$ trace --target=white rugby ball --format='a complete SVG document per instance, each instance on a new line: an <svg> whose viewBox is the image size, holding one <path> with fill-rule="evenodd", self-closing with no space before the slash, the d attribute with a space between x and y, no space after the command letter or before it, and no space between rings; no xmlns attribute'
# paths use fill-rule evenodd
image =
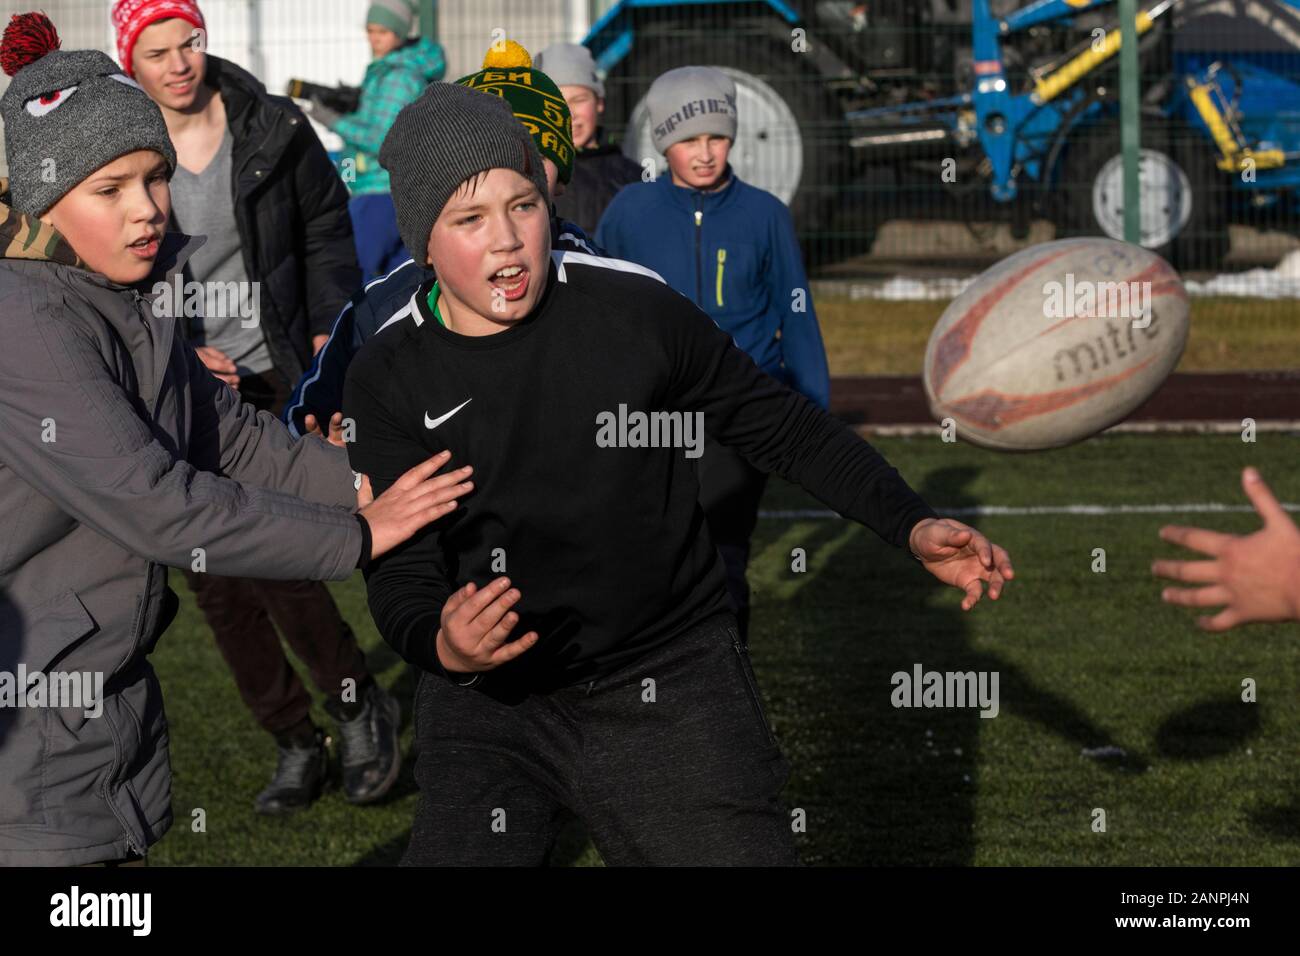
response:
<svg viewBox="0 0 1300 956"><path fill-rule="evenodd" d="M1106 238L1079 237L1040 244L1010 256L984 272L948 306L932 332L925 355L924 384L931 412L939 422L952 419L959 437L985 447L1002 450L1038 450L1070 445L1121 421L1151 396L1176 366L1188 339L1189 301L1179 275L1162 258L1142 248Z"/></svg>

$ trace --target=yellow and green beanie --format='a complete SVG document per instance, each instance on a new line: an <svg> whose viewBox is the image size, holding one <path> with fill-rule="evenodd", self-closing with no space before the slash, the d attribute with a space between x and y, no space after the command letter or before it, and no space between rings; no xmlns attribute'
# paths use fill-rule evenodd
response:
<svg viewBox="0 0 1300 956"><path fill-rule="evenodd" d="M480 71L455 80L456 84L498 96L507 101L517 118L527 129L543 157L551 159L557 166L560 181L568 184L572 173L575 149L573 141L571 116L564 98L557 85L544 73L532 67L532 59L527 50L515 41L507 40L501 50L496 43L488 51Z"/></svg>

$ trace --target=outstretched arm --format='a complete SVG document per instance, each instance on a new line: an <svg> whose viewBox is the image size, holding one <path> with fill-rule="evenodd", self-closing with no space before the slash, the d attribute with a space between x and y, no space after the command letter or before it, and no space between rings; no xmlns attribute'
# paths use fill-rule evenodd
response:
<svg viewBox="0 0 1300 956"><path fill-rule="evenodd" d="M283 424L268 412L259 412L252 406L241 401L234 391L218 380L204 367L190 346L181 346L186 351L193 413L188 460L197 468L322 504L355 509L355 480L344 452L325 443L295 441Z"/></svg>
<svg viewBox="0 0 1300 956"><path fill-rule="evenodd" d="M11 331L0 357L0 461L78 521L143 558L176 567L190 566L194 549L204 549L208 572L226 575L291 579L345 579L361 557L363 531L352 511L356 503L345 461L328 448L335 463L331 476L301 477L302 491L323 481L346 508L310 503L289 490L296 460L300 467L328 450L320 441L300 459L291 454L289 436L273 418L230 414L240 405L234 393L204 370L188 346L176 343L172 362L189 361L215 398L203 410L196 399L194 431L205 428L210 446L233 429L238 436L215 474L181 458L158 438L108 367L99 346L53 302L37 310L0 309L0 331ZM278 490L269 481L235 481L235 475L269 478L276 473L285 479ZM276 460L262 468L262 455Z"/></svg>
<svg viewBox="0 0 1300 956"><path fill-rule="evenodd" d="M809 400L762 372L734 342L686 298L678 295L673 305L657 313L656 324L665 336L671 373L669 401L680 409L704 412L706 434L742 454L758 469L796 482L836 511L868 527L896 547L908 546L930 574L966 593L962 608L968 611L979 599L985 581L994 600L1014 573L1007 552L964 523L948 518L941 519L867 441Z"/></svg>

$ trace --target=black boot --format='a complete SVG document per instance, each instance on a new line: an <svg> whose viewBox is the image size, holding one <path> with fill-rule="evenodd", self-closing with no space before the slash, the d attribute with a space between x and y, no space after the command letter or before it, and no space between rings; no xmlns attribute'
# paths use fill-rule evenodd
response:
<svg viewBox="0 0 1300 956"><path fill-rule="evenodd" d="M396 781L401 765L399 738L400 707L397 700L371 679L362 688L360 707L347 708L339 701L331 699L324 706L337 723L339 734L339 748L343 787L347 799L356 805L377 801L387 794ZM356 715L347 720L349 708Z"/></svg>
<svg viewBox="0 0 1300 956"><path fill-rule="evenodd" d="M328 772L328 752L323 731L315 727L310 738L277 737L278 760L276 770L271 782L255 799L255 810L261 814L274 815L286 814L310 805L319 796Z"/></svg>

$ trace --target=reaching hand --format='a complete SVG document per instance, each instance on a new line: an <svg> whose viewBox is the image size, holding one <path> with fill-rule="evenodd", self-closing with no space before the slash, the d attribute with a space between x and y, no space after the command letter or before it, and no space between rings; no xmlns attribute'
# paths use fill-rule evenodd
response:
<svg viewBox="0 0 1300 956"><path fill-rule="evenodd" d="M964 523L948 518L930 518L917 522L909 538L909 547L926 569L938 579L965 592L961 606L963 611L970 610L980 599L984 590L981 582L987 581L989 598L997 601L1005 583L1015 576L1008 553L1001 547L993 544L983 535Z"/></svg>
<svg viewBox="0 0 1300 956"><path fill-rule="evenodd" d="M239 389L239 377L236 373L238 368L224 351L209 346L198 346L194 350L202 362L212 373L216 377L223 381L233 389Z"/></svg>
<svg viewBox="0 0 1300 956"><path fill-rule="evenodd" d="M509 641L511 631L519 623L519 615L510 609L523 595L516 589L511 589L509 579L501 576L480 590L471 582L453 594L444 605L441 614L441 626L435 639L439 660L447 670L455 672L473 672L491 670L519 656L536 644L539 637L538 632L530 631L515 641Z"/></svg>
<svg viewBox="0 0 1300 956"><path fill-rule="evenodd" d="M325 104L318 95L313 95L310 99L310 116L331 130L344 115Z"/></svg>
<svg viewBox="0 0 1300 956"><path fill-rule="evenodd" d="M326 441L331 444L341 448L345 447L344 434L342 425L343 417L341 412L335 412L329 421L329 437L325 436L322 432L318 421L313 414L307 414L303 422L307 433Z"/></svg>
<svg viewBox="0 0 1300 956"><path fill-rule="evenodd" d="M1272 493L1255 468L1245 468L1242 475L1242 487L1263 522L1263 528L1249 535L1232 535L1193 527L1163 526L1158 533L1163 540L1209 555L1213 560L1186 561L1158 560L1151 565L1153 574L1173 580L1201 585L1195 588L1164 588L1161 598L1168 603L1194 607L1223 607L1216 615L1197 618L1198 626L1207 631L1223 631L1244 623L1300 619L1300 530Z"/></svg>
<svg viewBox="0 0 1300 956"><path fill-rule="evenodd" d="M407 471L389 488L360 510L370 528L372 543L372 559L378 557L410 538L428 524L448 514L455 509L458 498L472 490L473 483L467 480L473 469L469 466L441 475L434 475L450 458L450 452L444 451ZM370 493L369 479L364 478L361 490L365 495Z"/></svg>

